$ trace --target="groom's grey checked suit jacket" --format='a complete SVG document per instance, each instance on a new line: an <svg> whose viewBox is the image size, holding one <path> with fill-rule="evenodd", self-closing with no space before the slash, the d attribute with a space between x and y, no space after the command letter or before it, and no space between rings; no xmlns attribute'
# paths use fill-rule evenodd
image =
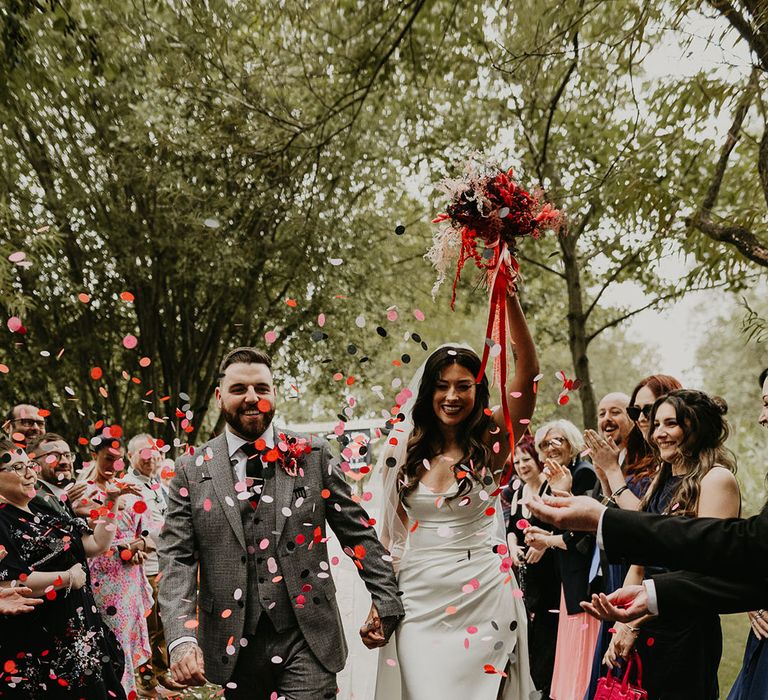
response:
<svg viewBox="0 0 768 700"><path fill-rule="evenodd" d="M297 624L313 653L329 672L336 673L344 667L347 651L327 555L326 521L344 547L362 546L365 550L360 573L381 616L403 615L392 566L381 558L387 554L362 508L352 499L350 490L325 440L312 438L312 451L301 459L302 473L293 478L277 465L273 477L266 480L259 506L254 513L247 501L239 499L224 433L179 459L170 489L169 506L159 544L160 569L159 600L166 639L169 643L181 637L196 637L204 655L206 677L222 685L232 676L243 636L254 631L260 614L268 614L278 630L282 624Z"/></svg>

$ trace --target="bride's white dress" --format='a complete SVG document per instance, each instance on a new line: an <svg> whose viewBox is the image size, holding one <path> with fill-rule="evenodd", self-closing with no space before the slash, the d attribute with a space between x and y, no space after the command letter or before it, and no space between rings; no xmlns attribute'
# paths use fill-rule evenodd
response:
<svg viewBox="0 0 768 700"><path fill-rule="evenodd" d="M405 508L411 523L407 546L400 564L399 583L406 615L389 644L380 651L375 700L469 700L527 700L538 697L529 675L525 608L513 575L502 569L502 557L493 547L504 543L498 517L487 510L501 506L477 485L465 496L447 500L456 494L457 486L444 494L437 494L420 484L407 498Z"/></svg>

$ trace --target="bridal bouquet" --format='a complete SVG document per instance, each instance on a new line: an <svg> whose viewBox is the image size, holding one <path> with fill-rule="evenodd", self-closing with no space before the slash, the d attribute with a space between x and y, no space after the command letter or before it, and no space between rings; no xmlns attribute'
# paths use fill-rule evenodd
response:
<svg viewBox="0 0 768 700"><path fill-rule="evenodd" d="M471 257L478 268L489 272L489 284L498 268L505 268L501 273L508 276L508 282L513 284L519 275L519 266L515 257L518 240L525 237L539 238L547 230L558 230L562 222L561 212L543 200L541 189L531 194L514 181L513 170L504 171L494 166L478 166L473 162L469 162L463 178L443 181L442 185L450 200L446 211L432 221L441 225L433 237L433 244L427 256L439 273L433 289L433 297L445 279L453 258L457 257L451 305L455 306L456 287L465 264ZM478 251L478 242L484 243L484 252Z"/></svg>

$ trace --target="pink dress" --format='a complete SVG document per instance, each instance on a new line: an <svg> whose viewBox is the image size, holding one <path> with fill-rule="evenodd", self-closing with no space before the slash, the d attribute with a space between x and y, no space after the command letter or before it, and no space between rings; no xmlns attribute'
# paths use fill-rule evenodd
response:
<svg viewBox="0 0 768 700"><path fill-rule="evenodd" d="M587 613L568 615L563 594L561 588L561 596L555 660L550 695L553 700L583 700L591 679L592 665L601 623Z"/></svg>
<svg viewBox="0 0 768 700"><path fill-rule="evenodd" d="M133 506L142 499L134 496L123 496L120 500L120 509L115 519L116 531L112 547L103 554L88 560L93 594L104 621L115 633L125 654L125 667L122 680L122 685L127 695L136 690L133 670L149 659L151 654L146 618L153 605L152 591L142 565L123 562L119 555L118 545L126 545L148 531L150 526L147 511L137 512ZM92 498L98 502L104 502L105 494L96 484L89 486L84 497Z"/></svg>

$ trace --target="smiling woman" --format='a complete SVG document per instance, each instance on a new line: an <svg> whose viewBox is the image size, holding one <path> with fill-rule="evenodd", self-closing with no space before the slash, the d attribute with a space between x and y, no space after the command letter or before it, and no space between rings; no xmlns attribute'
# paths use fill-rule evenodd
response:
<svg viewBox="0 0 768 700"><path fill-rule="evenodd" d="M735 460L723 446L728 434L724 402L695 390L678 390L656 399L649 414L649 440L661 468L641 503L641 509L656 514L723 518L736 517L740 514L740 498L735 475ZM605 657L607 664L615 665L619 656L626 658L632 649L636 648L643 662L645 687L651 697L666 697L714 700L718 697L717 671L722 651L722 635L719 618L716 614L703 613L683 618L666 616L641 618L631 626L619 624ZM632 566L623 585L640 584L643 579L665 571L659 568Z"/></svg>
<svg viewBox="0 0 768 700"><path fill-rule="evenodd" d="M44 597L45 601L32 612L0 621L0 665L5 672L0 679L0 697L29 700L85 697L101 700L126 698L118 680L123 667L123 657L117 642L98 614L86 569L86 557L105 551L111 544L114 531L106 517L114 513L118 495L112 491L105 503L104 513L91 532L82 520L36 507L32 502L38 465L12 443L0 440L0 540L5 548L0 560L0 587L15 585L22 580L33 595Z"/></svg>
<svg viewBox="0 0 768 700"><path fill-rule="evenodd" d="M379 460L378 473L383 476L382 539L400 570L398 581L406 614L380 658L376 699L420 700L431 696L447 700L509 700L529 697L533 688L529 672L525 610L517 591L506 546L501 505L496 496L511 443L504 412L490 410L489 385L478 355L469 347L457 343L440 346L416 372L389 437L387 449ZM534 383L539 370L536 352L516 296L510 295L508 302L509 326L517 353L514 378L506 386L514 436L523 436L535 404Z"/></svg>

